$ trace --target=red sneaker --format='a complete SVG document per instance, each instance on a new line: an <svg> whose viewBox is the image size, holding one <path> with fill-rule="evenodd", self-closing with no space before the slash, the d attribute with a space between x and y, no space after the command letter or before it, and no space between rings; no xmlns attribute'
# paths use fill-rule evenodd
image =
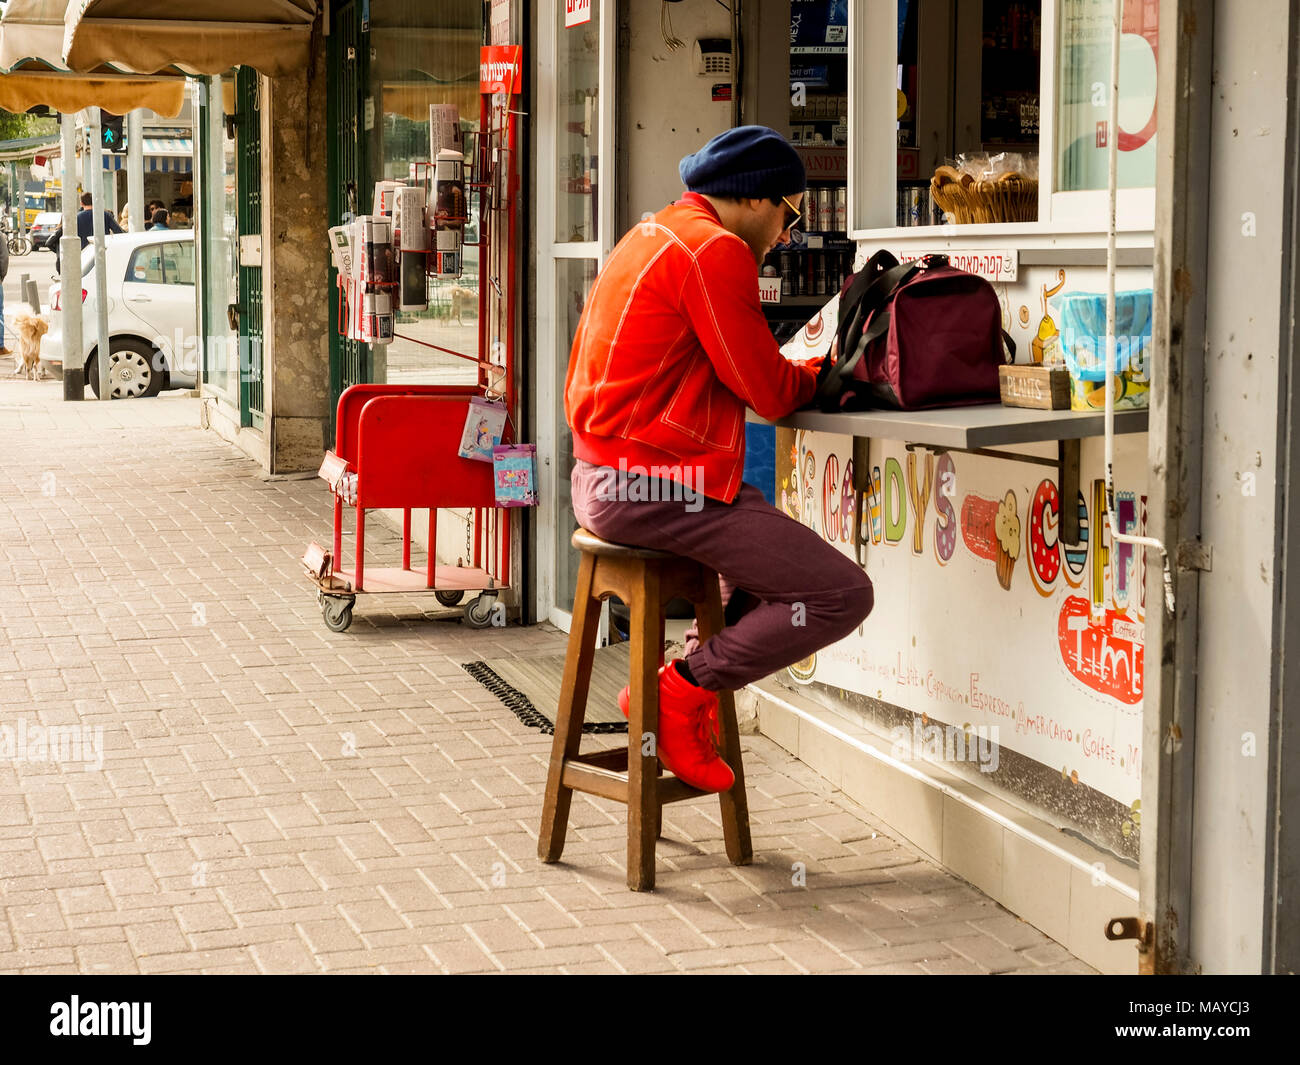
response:
<svg viewBox="0 0 1300 1065"><path fill-rule="evenodd" d="M671 662L659 670L659 723L658 756L668 770L694 788L709 792L728 791L735 783L734 772L718 754L713 738L716 733L717 694L688 683ZM626 687L620 692L618 703L624 715L629 716L630 689Z"/></svg>

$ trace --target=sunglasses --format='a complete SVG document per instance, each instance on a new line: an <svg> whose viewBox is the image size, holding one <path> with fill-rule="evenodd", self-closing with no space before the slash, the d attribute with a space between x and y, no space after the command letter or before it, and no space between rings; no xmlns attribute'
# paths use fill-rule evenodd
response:
<svg viewBox="0 0 1300 1065"><path fill-rule="evenodd" d="M802 212L792 204L786 196L782 196L781 201L786 208L785 221L783 231L788 230L798 223L802 216Z"/></svg>

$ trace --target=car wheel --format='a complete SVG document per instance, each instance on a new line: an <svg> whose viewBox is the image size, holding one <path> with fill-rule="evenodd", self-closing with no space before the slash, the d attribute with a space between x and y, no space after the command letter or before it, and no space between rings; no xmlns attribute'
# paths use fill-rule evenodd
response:
<svg viewBox="0 0 1300 1065"><path fill-rule="evenodd" d="M152 397L157 395L163 385L164 371L154 363L156 353L153 347L141 341L130 339L119 339L110 342L110 365L111 399ZM98 351L87 361L86 374L96 398L100 398Z"/></svg>

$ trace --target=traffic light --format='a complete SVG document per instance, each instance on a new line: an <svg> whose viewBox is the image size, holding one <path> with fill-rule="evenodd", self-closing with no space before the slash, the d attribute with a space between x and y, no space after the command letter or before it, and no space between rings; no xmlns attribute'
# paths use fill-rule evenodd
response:
<svg viewBox="0 0 1300 1065"><path fill-rule="evenodd" d="M123 117L101 110L101 129L102 147L106 150L120 153L126 150L125 140L123 130Z"/></svg>

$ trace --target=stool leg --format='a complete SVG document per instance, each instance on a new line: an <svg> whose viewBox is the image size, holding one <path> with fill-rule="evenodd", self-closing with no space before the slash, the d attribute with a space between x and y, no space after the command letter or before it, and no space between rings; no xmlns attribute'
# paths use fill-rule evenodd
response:
<svg viewBox="0 0 1300 1065"><path fill-rule="evenodd" d="M658 632L657 636L658 662L659 667L664 666L665 626L666 619L663 611L657 611L659 618ZM662 825L663 805L657 801L654 806L655 828L655 840L662 839ZM662 766L656 766L656 787L663 774Z"/></svg>
<svg viewBox="0 0 1300 1065"><path fill-rule="evenodd" d="M658 755L645 755L644 735L649 732L658 743L658 678L659 654L656 643L660 629L659 571L654 562L642 564L640 577L633 585L630 634L630 693L628 749L628 830L627 885L633 891L652 891L655 880L655 843L660 830L661 813L658 795Z"/></svg>
<svg viewBox="0 0 1300 1065"><path fill-rule="evenodd" d="M562 784L564 761L578 755L588 693L601 600L592 597L595 563L595 556L582 554L575 592L573 620L568 643L561 692L557 710L537 853L541 861L551 863L559 860L565 843L572 791Z"/></svg>
<svg viewBox="0 0 1300 1065"><path fill-rule="evenodd" d="M727 855L732 864L745 865L752 861L752 848L739 733L735 713L733 692L721 690L718 694L718 718L721 755L734 772L735 780L733 787L720 795L721 811ZM718 582L706 574L705 585L705 602L696 604L699 627L699 639L702 643L722 629L723 613Z"/></svg>

